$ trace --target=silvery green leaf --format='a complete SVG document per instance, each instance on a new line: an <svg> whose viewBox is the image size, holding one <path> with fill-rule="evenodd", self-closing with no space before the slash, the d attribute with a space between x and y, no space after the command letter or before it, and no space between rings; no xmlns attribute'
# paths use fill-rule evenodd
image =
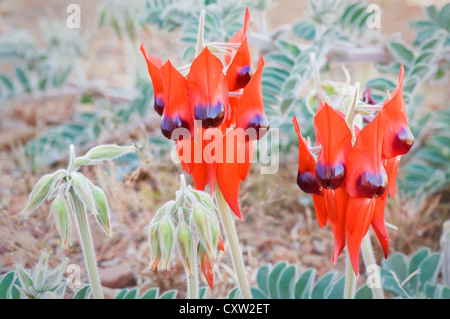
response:
<svg viewBox="0 0 450 319"><path fill-rule="evenodd" d="M87 285L85 286L76 292L72 299L88 299L91 293L91 289L89 285Z"/></svg>
<svg viewBox="0 0 450 319"><path fill-rule="evenodd" d="M57 293L48 291L46 291L44 292L39 295L39 299L60 299L59 295Z"/></svg>
<svg viewBox="0 0 450 319"><path fill-rule="evenodd" d="M114 159L118 157L122 156L126 154L135 152L137 150L134 145L126 146L120 146L113 144L103 145L97 146L88 151L84 157L86 159L93 161L101 161Z"/></svg>
<svg viewBox="0 0 450 319"><path fill-rule="evenodd" d="M65 258L60 264L49 273L46 279L46 283L44 287L44 290L54 291L55 290L61 290L61 285L63 282L65 286L65 279L63 279L63 276L68 263L68 258Z"/></svg>
<svg viewBox="0 0 450 319"><path fill-rule="evenodd" d="M98 160L93 160L88 158L85 156L80 156L82 157L78 157L75 161L75 165L77 166L90 165L98 164L102 162Z"/></svg>
<svg viewBox="0 0 450 319"><path fill-rule="evenodd" d="M11 271L6 274L0 277L0 299L9 299L11 292L11 287L13 284L15 277L15 272Z"/></svg>
<svg viewBox="0 0 450 319"><path fill-rule="evenodd" d="M41 255L39 260L33 268L32 276L34 289L39 292L43 289L47 275L48 269L48 261L50 254L48 251L42 251Z"/></svg>
<svg viewBox="0 0 450 319"><path fill-rule="evenodd" d="M33 286L33 280L28 272L28 271L25 270L21 264L17 264L16 267L16 271L21 287L25 288L23 289L32 288Z"/></svg>

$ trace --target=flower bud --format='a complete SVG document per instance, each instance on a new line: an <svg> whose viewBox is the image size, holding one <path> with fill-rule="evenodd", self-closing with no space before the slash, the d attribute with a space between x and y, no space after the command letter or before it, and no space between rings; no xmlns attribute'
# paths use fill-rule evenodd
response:
<svg viewBox="0 0 450 319"><path fill-rule="evenodd" d="M199 255L201 256L200 265L203 274L211 289L212 290L213 290L214 280L214 271L213 273L214 265L214 259L209 257L206 251L201 247L199 250Z"/></svg>
<svg viewBox="0 0 450 319"><path fill-rule="evenodd" d="M64 197L62 195L58 195L53 201L51 206L51 210L55 217L57 227L62 240L62 247L67 248L71 245L72 239L72 229L70 216L70 212L68 204Z"/></svg>
<svg viewBox="0 0 450 319"><path fill-rule="evenodd" d="M169 269L169 263L172 251L174 247L175 241L174 239L175 235L175 228L173 223L170 218L164 218L159 222L158 231L160 243L161 253L161 262L158 266L158 269Z"/></svg>
<svg viewBox="0 0 450 319"><path fill-rule="evenodd" d="M110 224L109 209L107 199L105 194L102 189L96 186L92 189L96 207L98 213L96 216L97 221L101 228L104 230L108 237L112 237L112 232Z"/></svg>
<svg viewBox="0 0 450 319"><path fill-rule="evenodd" d="M72 173L72 187L75 192L77 196L87 207L94 215L98 214L93 193L92 188L92 182L80 173Z"/></svg>
<svg viewBox="0 0 450 319"><path fill-rule="evenodd" d="M218 247L219 235L219 225L216 219L211 219L209 225L210 230L212 238L212 244L214 251Z"/></svg>
<svg viewBox="0 0 450 319"><path fill-rule="evenodd" d="M160 243L158 233L158 223L150 225L149 238L149 243L151 255L151 267L154 271L156 269L161 259L161 254Z"/></svg>
<svg viewBox="0 0 450 319"><path fill-rule="evenodd" d="M42 203L48 196L52 191L56 182L58 182L63 178L65 170L59 170L51 174L47 174L41 177L34 187L29 196L28 202L25 208L21 212L26 218L28 214L34 210L42 204Z"/></svg>
<svg viewBox="0 0 450 319"><path fill-rule="evenodd" d="M87 152L84 157L83 163L87 159L95 162L98 161L110 160L134 152L138 149L133 145L127 146L120 146L113 144L109 145L100 145L93 148Z"/></svg>
<svg viewBox="0 0 450 319"><path fill-rule="evenodd" d="M184 266L188 271L190 276L194 279L194 275L192 272L192 266L191 264L193 260L195 263L195 257L193 254L193 249L192 234L189 226L183 221L178 228L178 232L177 236L179 252L183 262Z"/></svg>
<svg viewBox="0 0 450 319"><path fill-rule="evenodd" d="M206 210L200 206L196 206L193 208L192 215L193 223L198 237L203 246L207 248L207 253L208 251L209 256L213 256L214 251L213 246L212 237L209 226L209 222Z"/></svg>

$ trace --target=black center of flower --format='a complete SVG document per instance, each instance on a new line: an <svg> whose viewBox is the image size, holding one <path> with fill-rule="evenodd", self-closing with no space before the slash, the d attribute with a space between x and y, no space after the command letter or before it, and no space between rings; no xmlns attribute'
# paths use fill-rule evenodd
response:
<svg viewBox="0 0 450 319"><path fill-rule="evenodd" d="M161 124L161 131L164 136L169 139L176 140L174 141L181 140L190 135L190 127L189 122L183 119L178 115L170 115L164 114Z"/></svg>
<svg viewBox="0 0 450 319"><path fill-rule="evenodd" d="M399 155L402 155L408 153L414 142L414 137L411 132L407 127L403 126L397 133L395 137L392 142L392 147L397 151Z"/></svg>
<svg viewBox="0 0 450 319"><path fill-rule="evenodd" d="M161 116L162 116L164 109L165 104L164 101L163 97L160 95L156 95L154 101L154 108L157 113Z"/></svg>
<svg viewBox="0 0 450 319"><path fill-rule="evenodd" d="M332 165L328 163L324 164L322 161L318 161L316 168L316 176L317 180L322 187L329 189L335 189L341 185L345 178L346 170L345 166L342 162L338 162Z"/></svg>
<svg viewBox="0 0 450 319"><path fill-rule="evenodd" d="M376 198L382 196L386 190L388 183L387 176L385 172L374 172L366 171L360 175L357 181L357 188L359 193L364 197L371 198L375 197Z"/></svg>
<svg viewBox="0 0 450 319"><path fill-rule="evenodd" d="M237 79L236 78L237 84L237 85L239 88L243 88L247 85L250 80L251 76L250 71L251 73L251 66L249 65L243 65L238 72Z"/></svg>
<svg viewBox="0 0 450 319"><path fill-rule="evenodd" d="M253 117L252 116L247 124L246 136L247 140L258 140L266 135L270 127L270 125L267 118L265 115L266 114L256 113Z"/></svg>
<svg viewBox="0 0 450 319"><path fill-rule="evenodd" d="M317 195L321 194L322 187L317 182L316 178L311 172L307 171L299 171L297 175L297 183L301 190L309 194L317 194Z"/></svg>
<svg viewBox="0 0 450 319"><path fill-rule="evenodd" d="M214 104L206 104L198 103L194 108L194 115L196 120L200 120L202 123L202 127L206 129L206 128L217 127L222 124L223 120L224 120L225 110L224 106L222 102L219 101Z"/></svg>

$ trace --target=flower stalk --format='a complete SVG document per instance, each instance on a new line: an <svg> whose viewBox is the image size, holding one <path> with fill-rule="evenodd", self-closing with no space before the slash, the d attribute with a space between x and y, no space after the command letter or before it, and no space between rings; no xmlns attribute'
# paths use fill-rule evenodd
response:
<svg viewBox="0 0 450 319"><path fill-rule="evenodd" d="M370 237L370 232L368 232L364 238L363 237L361 248L366 268L367 269L369 265L376 265L376 262ZM383 299L385 298L383 289L379 286L375 285L371 285L374 299ZM380 283L381 283L380 273L377 270L374 274L374 275L379 277L375 278L375 282Z"/></svg>
<svg viewBox="0 0 450 319"><path fill-rule="evenodd" d="M243 299L252 299L251 294L247 278L245 272L245 268L242 255L240 248L239 242L236 231L234 222L231 215L230 211L217 183L216 184L215 193L222 222L228 241L236 274L239 286Z"/></svg>
<svg viewBox="0 0 450 319"><path fill-rule="evenodd" d="M82 246L89 277L90 282L94 298L97 299L103 299L103 294L97 267L94 248L87 218L86 210L84 205L82 201L78 199L78 198L73 190L71 190L71 195L74 212L77 221L78 231Z"/></svg>

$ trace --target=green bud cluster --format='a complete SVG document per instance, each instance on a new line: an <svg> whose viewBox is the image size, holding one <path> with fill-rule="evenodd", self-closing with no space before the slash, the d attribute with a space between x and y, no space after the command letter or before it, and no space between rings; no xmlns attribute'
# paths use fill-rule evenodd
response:
<svg viewBox="0 0 450 319"><path fill-rule="evenodd" d="M166 270L170 269L170 258L177 249L187 273L193 278L196 274L197 266L201 266L201 259L204 251L205 252L212 266L219 243L219 234L220 228L217 214L217 209L210 195L202 191L195 190L190 186L185 186L183 176L180 190L176 192L176 199L164 204L156 213L150 223L149 230L149 243L151 255L151 268L161 270Z"/></svg>
<svg viewBox="0 0 450 319"><path fill-rule="evenodd" d="M136 151L135 146L100 145L91 149L86 155L79 157L75 156L73 145L70 146L70 161L67 169L60 169L53 173L42 176L36 184L30 194L27 204L21 213L26 219L32 211L33 211L46 201L51 201L50 214L54 215L56 223L62 241L62 245L65 249L70 246L72 241L72 232L71 213L75 215L75 198L82 203L83 209L88 209L95 217L101 229L109 236L113 234L111 229L109 208L106 196L103 190L96 186L86 177L78 171L81 165L90 165L100 163L105 160L109 160Z"/></svg>

